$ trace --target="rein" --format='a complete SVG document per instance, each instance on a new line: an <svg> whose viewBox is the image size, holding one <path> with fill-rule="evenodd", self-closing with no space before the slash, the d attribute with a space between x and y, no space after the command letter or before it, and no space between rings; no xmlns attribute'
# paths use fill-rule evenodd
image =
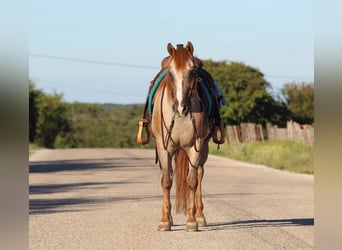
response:
<svg viewBox="0 0 342 250"><path fill-rule="evenodd" d="M166 83L163 87L161 99L161 106L160 110L161 122L161 129L164 151L165 149L166 151L169 144L171 140L172 141L174 145L180 149L180 148L173 140L171 136L172 130L174 125L175 117L175 112L174 112L172 117L170 126L168 128L165 121L163 113L163 105L162 105L164 97L166 87ZM191 113L190 113L192 121L194 128L196 140L199 138L195 122L195 118L193 117ZM198 167L195 167L191 162L189 157L185 151L184 151L189 163L193 168L198 169ZM196 145L196 141L195 140L194 147L196 152L199 152ZM167 132L166 137L165 137L163 128L165 128ZM158 157L158 153L156 153L156 164Z"/></svg>
<svg viewBox="0 0 342 250"><path fill-rule="evenodd" d="M171 139L172 141L171 134L172 130L174 125L175 113L173 114L169 128L168 128L164 118L163 111L163 101L166 87L166 83L163 87L161 99L161 106L160 110L161 122L161 130L163 140L163 144L164 150L167 150L168 145L170 141ZM164 126L167 132L166 138L164 135L164 130L163 128Z"/></svg>

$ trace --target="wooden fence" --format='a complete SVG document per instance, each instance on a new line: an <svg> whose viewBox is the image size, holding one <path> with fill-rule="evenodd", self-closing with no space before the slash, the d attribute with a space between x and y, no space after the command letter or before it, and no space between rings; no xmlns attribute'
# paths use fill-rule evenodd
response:
<svg viewBox="0 0 342 250"><path fill-rule="evenodd" d="M227 126L226 130L227 134L228 143L232 143L237 142L239 143L244 142L264 141L264 136L263 132L262 125L253 123L241 123L240 126Z"/></svg>
<svg viewBox="0 0 342 250"><path fill-rule="evenodd" d="M279 128L268 123L265 131L261 124L249 123L242 123L238 126L226 126L226 134L228 143L237 143L250 142L263 141L266 139L271 141L284 140L291 140L304 142L310 145L314 145L314 127L311 125L301 125L295 122L291 121L287 121L286 128Z"/></svg>
<svg viewBox="0 0 342 250"><path fill-rule="evenodd" d="M267 128L268 140L292 140L297 141L304 142L310 145L314 145L314 129L313 125L301 125L295 122L291 121L287 121L287 123L286 128L278 128L275 126L268 125Z"/></svg>

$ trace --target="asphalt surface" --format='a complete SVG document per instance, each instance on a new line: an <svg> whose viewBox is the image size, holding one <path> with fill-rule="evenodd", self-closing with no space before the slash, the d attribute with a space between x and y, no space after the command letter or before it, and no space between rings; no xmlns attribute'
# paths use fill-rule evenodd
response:
<svg viewBox="0 0 342 250"><path fill-rule="evenodd" d="M296 174L210 155L205 168L205 174L203 182L203 194L204 210L208 225L197 232L185 232L186 216L173 213L174 225L171 232L161 232L157 231L161 215L162 195L159 166L154 164L154 150L120 149L68 149L66 150L40 150L30 156L29 177L29 248L46 250L55 249L218 249L313 249L314 241L314 179L312 175Z"/></svg>

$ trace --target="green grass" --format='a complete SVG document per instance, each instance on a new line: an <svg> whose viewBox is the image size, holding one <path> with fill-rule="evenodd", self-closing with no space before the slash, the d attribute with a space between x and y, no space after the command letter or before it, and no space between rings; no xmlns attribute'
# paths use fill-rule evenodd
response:
<svg viewBox="0 0 342 250"><path fill-rule="evenodd" d="M216 155L227 157L233 159L251 163L260 164L279 169L300 173L314 174L314 167L313 163L314 149L313 147L305 144L291 141L280 141L274 142L264 141L266 142L261 142L237 144L223 144L218 151L215 144L210 144L210 153Z"/></svg>
<svg viewBox="0 0 342 250"><path fill-rule="evenodd" d="M29 143L29 155L33 154L36 150L43 149L43 148L36 145L32 143Z"/></svg>

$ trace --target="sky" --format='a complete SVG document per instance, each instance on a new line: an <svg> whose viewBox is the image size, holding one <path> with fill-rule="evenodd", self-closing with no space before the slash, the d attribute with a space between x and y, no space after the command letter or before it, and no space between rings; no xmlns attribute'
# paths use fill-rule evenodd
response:
<svg viewBox="0 0 342 250"><path fill-rule="evenodd" d="M149 83L159 71L161 61L167 54L166 46L170 42L174 45L191 41L195 49L194 54L201 59L211 59L215 61L238 61L259 69L271 85L276 95L285 84L291 82L314 82L314 21L313 0L284 0L280 1L262 0L247 0L175 1L146 0L142 1L82 0L62 1L31 0L29 9L29 76L38 88L47 93L63 93L63 99L67 102L114 103L125 104L145 102Z"/></svg>

